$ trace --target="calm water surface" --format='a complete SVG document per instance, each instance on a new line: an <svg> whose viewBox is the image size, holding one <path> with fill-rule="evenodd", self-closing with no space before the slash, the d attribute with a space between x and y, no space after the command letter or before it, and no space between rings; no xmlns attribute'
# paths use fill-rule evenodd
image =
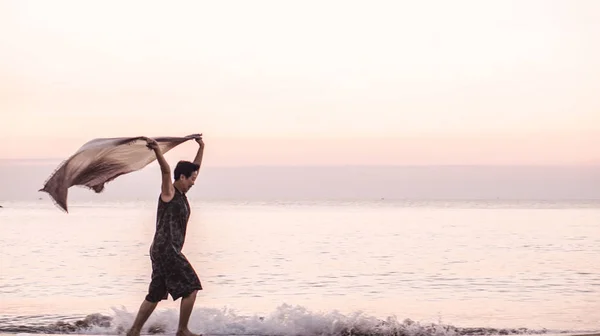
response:
<svg viewBox="0 0 600 336"><path fill-rule="evenodd" d="M230 322L242 316L289 316L297 325L306 315L326 326L345 317L359 321L396 316L400 322L406 318L423 323L441 323L459 327L524 328L564 331L600 329L600 203L483 202L218 202L194 202L184 251L198 272L204 287L198 298L192 324L205 332L214 331L216 311ZM0 326L42 325L98 313L130 321L146 292L151 271L148 250L154 231L155 202L73 204L68 215L46 202L33 203L6 203L0 211ZM162 302L154 316L169 328L176 325L178 302ZM112 326L100 333L117 333Z"/></svg>

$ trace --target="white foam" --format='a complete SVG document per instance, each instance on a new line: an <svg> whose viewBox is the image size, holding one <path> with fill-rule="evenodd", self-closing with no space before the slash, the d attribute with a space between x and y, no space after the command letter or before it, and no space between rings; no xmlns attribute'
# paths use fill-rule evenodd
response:
<svg viewBox="0 0 600 336"><path fill-rule="evenodd" d="M399 321L394 315L384 320L358 312L346 315L333 311L324 313L312 312L301 306L295 306L284 304L275 309L272 313L264 316L250 316L238 315L235 311L225 308L221 309L197 308L193 312L189 327L191 331L209 335L275 335L280 336L317 335L321 336L338 335L394 335L419 336L423 335L444 336L452 336L457 334L456 330L451 326L429 324L425 325L409 320ZM155 312L149 319L144 328L143 333L149 333L151 329L158 330L160 334L172 334L176 332L179 315L179 310L170 309ZM135 312L113 308L114 314L110 328L95 326L81 333L92 334L117 334L124 333L132 324L135 317Z"/></svg>
<svg viewBox="0 0 600 336"><path fill-rule="evenodd" d="M401 321L395 316L390 316L384 319L368 315L360 311L345 315L338 311L320 312L313 312L304 307L283 304L270 313L263 316L253 315L241 315L232 309L196 308L191 317L189 328L194 332L210 336L464 336L487 335L520 335L543 334L549 335L553 333L565 335L574 331L533 330L524 328L510 329L456 327L451 325L413 322L410 318ZM0 336L7 332L25 336L29 331L36 334L107 335L124 334L132 326L136 314L123 308L114 308L111 316L99 314L91 314L82 319L71 318L69 322L61 320L46 326L40 325L39 321L32 323L11 323L5 327L0 326ZM174 335L177 329L179 309L163 309L157 311L150 317L141 334Z"/></svg>

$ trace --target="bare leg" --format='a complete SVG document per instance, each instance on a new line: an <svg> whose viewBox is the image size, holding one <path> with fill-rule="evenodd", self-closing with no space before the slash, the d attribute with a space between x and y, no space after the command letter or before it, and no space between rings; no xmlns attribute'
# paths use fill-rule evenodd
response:
<svg viewBox="0 0 600 336"><path fill-rule="evenodd" d="M179 324L176 336L198 336L197 334L193 334L188 328L188 323L192 312L196 297L197 291L193 291L188 297L182 298L180 310L180 315Z"/></svg>
<svg viewBox="0 0 600 336"><path fill-rule="evenodd" d="M145 299L141 305L133 325L129 331L127 332L127 336L139 336L142 328L145 323L156 307L159 302L150 302Z"/></svg>

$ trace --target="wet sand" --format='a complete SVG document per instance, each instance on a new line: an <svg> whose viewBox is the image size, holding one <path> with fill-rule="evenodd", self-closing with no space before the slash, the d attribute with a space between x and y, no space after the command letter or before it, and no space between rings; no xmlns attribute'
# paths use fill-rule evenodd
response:
<svg viewBox="0 0 600 336"><path fill-rule="evenodd" d="M64 335L75 336L91 336L86 334L41 334L35 333L37 334L25 333L0 333L0 336L6 336L25 335L48 336ZM555 334L551 333L545 334L541 334L538 336L600 336L600 331L593 333L567 333ZM175 334L160 334L156 335L146 334L142 334L142 336L172 336ZM210 334L202 334L205 336L226 336L228 335L220 334L216 335ZM243 336L253 336L248 334ZM254 335L257 336L265 336L263 335ZM493 335L486 335L489 336L495 336ZM99 336L98 334L94 336ZM275 334L271 336L276 336ZM234 336L236 335L231 335Z"/></svg>

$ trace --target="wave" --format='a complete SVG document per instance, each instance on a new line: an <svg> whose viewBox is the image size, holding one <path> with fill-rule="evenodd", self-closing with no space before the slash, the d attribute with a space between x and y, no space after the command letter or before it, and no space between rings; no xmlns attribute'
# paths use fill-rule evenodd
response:
<svg viewBox="0 0 600 336"><path fill-rule="evenodd" d="M347 315L335 311L324 313L312 312L303 307L284 304L267 316L245 316L228 309L197 308L193 312L190 323L190 329L195 332L199 332L206 336L379 336L455 336L549 334L567 333L567 331L534 330L525 328L493 328L457 327L440 323L423 324L409 319L400 320L394 316L381 319L358 312ZM56 322L48 323L49 316L43 316L0 318L0 333L62 334L123 335L131 325L135 317L135 312L129 312L124 309L113 308L114 315L93 314L82 317L63 317ZM142 333L155 335L176 333L179 310L156 311L149 319Z"/></svg>

